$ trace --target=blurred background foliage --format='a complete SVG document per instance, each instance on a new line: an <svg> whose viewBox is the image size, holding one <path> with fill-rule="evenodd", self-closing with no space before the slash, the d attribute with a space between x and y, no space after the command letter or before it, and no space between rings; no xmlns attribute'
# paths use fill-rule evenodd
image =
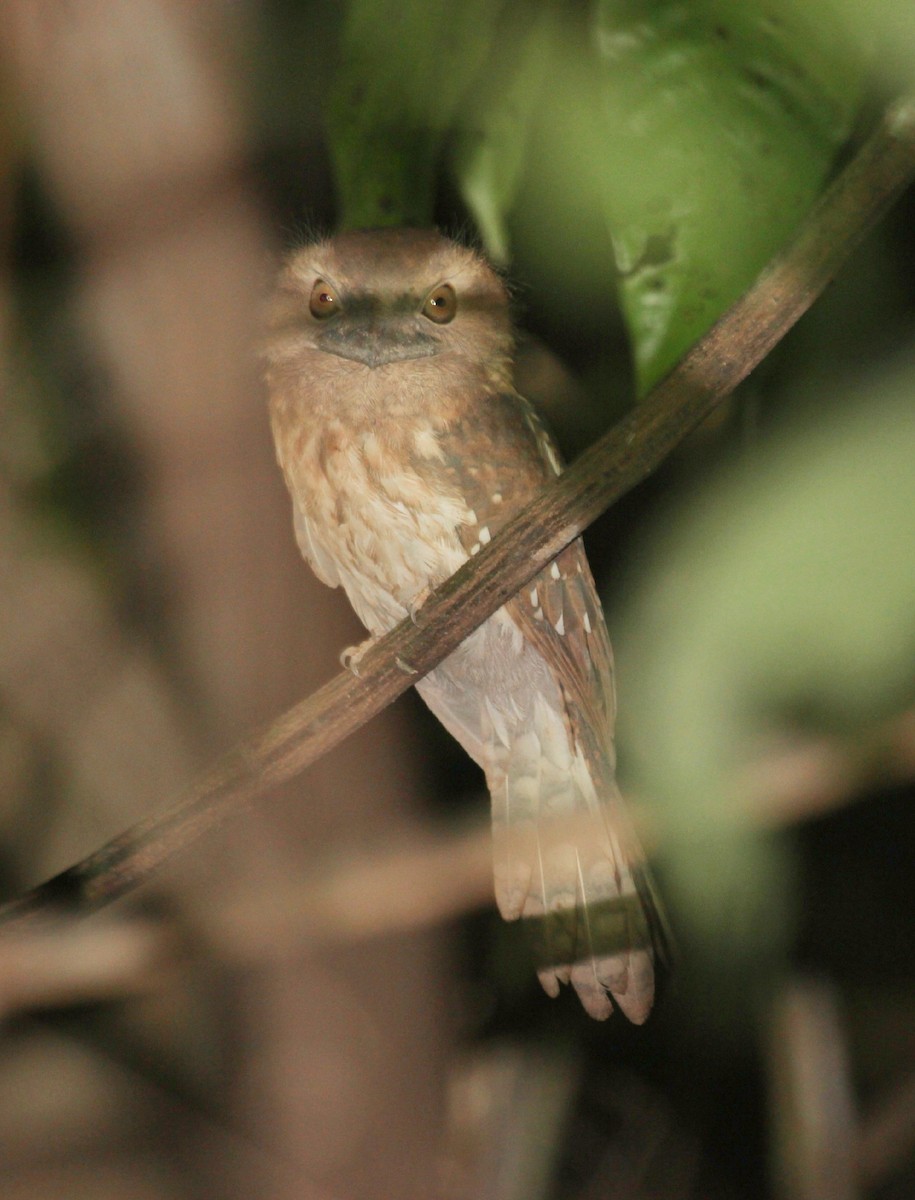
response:
<svg viewBox="0 0 915 1200"><path fill-rule="evenodd" d="M211 257L183 237L199 216L180 171L152 172L151 208L175 195L176 271L187 271L186 311L162 276L160 338L146 343L164 256L144 250L129 274L140 300L104 273L117 249L101 199L127 151L105 152L87 195L74 202L56 166L68 99L39 74L36 94L11 70L3 124L6 368L0 449L6 542L0 736L6 876L11 893L173 796L206 757L328 675L338 647L360 636L296 561L253 368L253 335L275 248L335 227L433 223L476 238L511 279L521 331L517 384L542 406L571 457L659 380L783 246L892 94L915 85L915 16L909 0L476 0L447 5L411 0L269 0L259 5L204 4L189 24L202 78L220 79L212 116L197 89L170 81L184 60L163 36L160 111L173 113L174 157L186 169L193 113L207 112L200 159L217 163L207 188L241 174L264 219L238 272L222 265L247 242L232 217ZM645 1030L589 1025L568 998L552 1004L537 992L526 946L489 913L468 920L445 976L463 1047L522 1046L519 1059L493 1058L462 1112L489 1096L495 1182L453 1195L616 1196L910 1195L915 1177L907 1140L884 1172L848 1166L845 1190L805 1191L768 1135L766 1097L788 1108L788 1142L809 1113L775 1082L766 1028L802 1062L817 1042L777 1019L796 979L809 973L827 980L832 1036L842 1039L862 1110L914 1071L912 729L891 724L915 703L915 325L915 199L910 192L857 252L833 288L726 405L656 475L594 526L588 538L618 654L623 788L644 797L660 831L656 859L682 950L673 980ZM481 805L480 780L417 703L407 702L377 736L378 767L364 739L308 778L315 800L298 825L258 836L266 861L324 833L371 842L411 797L439 812ZM224 1047L219 1002L193 994L165 1006L147 1039L172 1045L167 1087L202 1092L221 1071L252 1081ZM66 680L36 597L58 596L83 651ZM819 749L792 805L768 812L765 790L797 747ZM145 77L124 56L122 102L104 101L138 129ZM320 1103L298 1079L291 1109L326 1156ZM413 1183L343 1185L327 1164L316 1170L347 1194L412 1195ZM86 679L107 674L122 681L90 724ZM102 4L97 45L82 39L82 69L93 75L112 35ZM442 986L435 972L398 1015L407 1058L418 1001ZM247 868L248 844L202 872L206 886ZM160 35L173 17L146 0L136 8ZM371 988L344 1012L352 1023L383 999ZM323 1025L301 1053L306 1075L329 1035ZM214 370L185 387L187 362L203 354ZM414 979L414 950L384 977ZM303 1006L288 1028L292 1046L310 1016ZM418 778L401 766L406 741Z"/></svg>

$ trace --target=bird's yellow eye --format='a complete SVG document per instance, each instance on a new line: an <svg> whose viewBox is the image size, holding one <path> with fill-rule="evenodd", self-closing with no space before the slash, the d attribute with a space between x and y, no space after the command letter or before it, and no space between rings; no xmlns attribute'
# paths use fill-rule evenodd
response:
<svg viewBox="0 0 915 1200"><path fill-rule="evenodd" d="M310 312L316 319L324 319L339 311L340 305L336 293L333 288L324 281L320 279L315 282L312 290L309 303Z"/></svg>
<svg viewBox="0 0 915 1200"><path fill-rule="evenodd" d="M457 310L457 297L454 288L449 284L442 284L431 291L425 301L422 310L423 315L434 322L440 324L445 324L453 320Z"/></svg>

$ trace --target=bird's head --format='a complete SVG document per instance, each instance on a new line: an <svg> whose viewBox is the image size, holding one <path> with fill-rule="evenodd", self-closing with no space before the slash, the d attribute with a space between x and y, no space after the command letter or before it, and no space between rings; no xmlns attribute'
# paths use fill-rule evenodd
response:
<svg viewBox="0 0 915 1200"><path fill-rule="evenodd" d="M371 371L390 368L392 364L411 364L445 355L497 368L510 359L512 342L507 293L500 278L477 253L431 230L382 229L349 232L295 251L282 271L271 315L271 338L267 361L274 367L304 365L318 352Z"/></svg>

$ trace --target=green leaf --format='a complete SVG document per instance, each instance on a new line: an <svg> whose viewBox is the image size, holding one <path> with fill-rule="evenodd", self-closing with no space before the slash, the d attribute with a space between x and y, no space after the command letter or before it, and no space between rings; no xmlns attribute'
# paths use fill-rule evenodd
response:
<svg viewBox="0 0 915 1200"><path fill-rule="evenodd" d="M598 0L592 35L600 60L600 114L604 138L602 196L620 270L622 303L632 339L640 392L650 387L750 284L766 262L787 240L819 192L856 116L862 72L850 51L844 28L823 0Z"/></svg>
<svg viewBox="0 0 915 1200"><path fill-rule="evenodd" d="M792 866L785 842L767 833L746 792L746 772L777 732L797 733L802 713L804 734L866 727L905 708L915 697L915 407L915 370L893 376L868 381L865 401L849 412L849 397L823 396L817 410L830 421L821 428L789 429L762 453L713 483L685 515L682 497L661 542L648 554L649 570L615 636L620 662L621 763L630 771L637 756L639 783L657 806L671 911L717 976L734 963L752 964L772 953L791 931Z"/></svg>
<svg viewBox="0 0 915 1200"><path fill-rule="evenodd" d="M514 22L509 32L502 33L507 49L491 71L471 114L464 118L454 154L454 170L462 197L476 221L487 253L496 264L507 265L510 256L507 221L520 187L533 114L550 79L550 49L557 30L552 10L546 6L536 9L530 5L524 9L524 20Z"/></svg>
<svg viewBox="0 0 915 1200"><path fill-rule="evenodd" d="M431 3L426 0L351 0L342 37L340 59L328 112L331 149L343 227L371 227L406 224L429 225L433 219L435 179L445 135L468 86L488 53L494 25L502 7L502 0L465 0L455 5Z"/></svg>
<svg viewBox="0 0 915 1200"><path fill-rule="evenodd" d="M884 85L893 92L911 90L915 84L915 7L910 0L830 0L830 5L846 25L851 36L860 40L862 44L873 44L877 52L875 65ZM823 4L825 0L813 0L818 4Z"/></svg>

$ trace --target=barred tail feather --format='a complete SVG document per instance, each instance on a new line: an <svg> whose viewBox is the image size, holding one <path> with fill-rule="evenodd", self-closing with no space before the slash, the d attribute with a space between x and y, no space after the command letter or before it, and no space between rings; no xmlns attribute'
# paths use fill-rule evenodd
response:
<svg viewBox="0 0 915 1200"><path fill-rule="evenodd" d="M630 857L637 853L634 841L619 824L626 820L615 784L605 788L609 795L599 798L580 749L570 750L559 715L539 698L519 733L508 722L504 737L495 736L485 765L493 803L494 858L497 900L504 918L541 918L539 948L543 964L538 973L545 991L555 997L561 983L571 983L588 1013L599 1020L611 1016L614 1000L631 1022L642 1023L650 1012L653 995L653 961L648 925L630 866Z"/></svg>
<svg viewBox="0 0 915 1200"><path fill-rule="evenodd" d="M419 692L446 727L484 769L492 799L493 853L496 902L504 919L537 918L542 966L538 973L544 989L554 997L562 983L571 983L587 1011L599 1020L610 1016L614 1001L629 1019L640 1024L650 1012L653 994L653 956L647 919L637 887L640 854L607 762L601 776L591 773L596 750L588 754L572 737L563 696L548 668L528 643L517 646L517 627L497 616L489 620L447 661L417 684Z"/></svg>

